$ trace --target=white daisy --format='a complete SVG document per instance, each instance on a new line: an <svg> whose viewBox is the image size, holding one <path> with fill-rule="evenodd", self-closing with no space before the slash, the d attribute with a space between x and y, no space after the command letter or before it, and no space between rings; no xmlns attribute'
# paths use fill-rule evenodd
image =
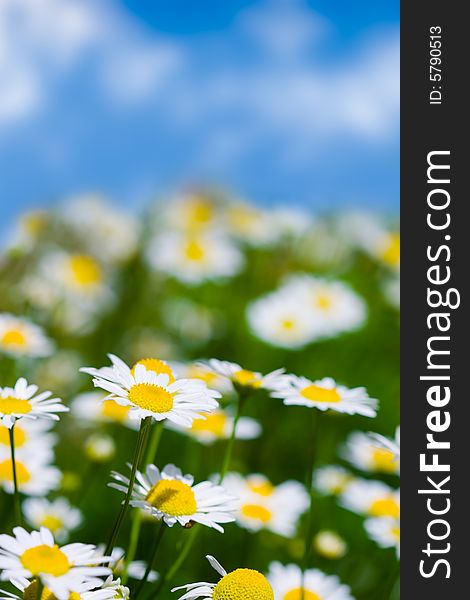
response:
<svg viewBox="0 0 470 600"><path fill-rule="evenodd" d="M306 600L354 600L349 587L341 583L338 577L334 575L327 575L317 569L307 569L304 576L304 589L302 597L302 572L299 566L294 564L284 565L278 562L271 563L267 577L273 589L275 600L299 600L303 597Z"/></svg>
<svg viewBox="0 0 470 600"><path fill-rule="evenodd" d="M223 394L227 394L233 390L231 383L225 376L215 372L214 370L207 365L199 362L185 363L175 362L171 362L170 365L176 377L181 378L200 379L205 382L208 387L217 390Z"/></svg>
<svg viewBox="0 0 470 600"><path fill-rule="evenodd" d="M187 284L196 285L208 280L231 277L235 275L241 270L244 261L243 256L239 249L227 238L215 233L202 233L190 235L173 231L159 234L151 240L146 254L151 267L156 270L176 278Z"/></svg>
<svg viewBox="0 0 470 600"><path fill-rule="evenodd" d="M42 527L49 529L56 539L60 541L65 541L68 537L69 532L78 527L82 521L82 513L76 508L72 507L67 499L62 497L59 497L51 501L44 498L30 498L24 501L22 506L25 518L32 527L38 529Z"/></svg>
<svg viewBox="0 0 470 600"><path fill-rule="evenodd" d="M113 437L99 432L97 432L89 436L84 442L83 446L85 454L91 462L101 463L108 462L115 455L116 447Z"/></svg>
<svg viewBox="0 0 470 600"><path fill-rule="evenodd" d="M303 485L296 481L287 481L275 487L264 475L253 474L243 477L237 473L228 473L224 479L224 485L230 494L240 499L236 516L238 525L253 532L266 529L285 537L294 537L300 515L309 507L309 496Z"/></svg>
<svg viewBox="0 0 470 600"><path fill-rule="evenodd" d="M34 396L39 388L34 384L28 385L27 380L21 377L17 381L14 387L6 387L0 388L0 420L4 426L11 428L18 419L42 419L59 420L58 412L66 412L70 409L63 405L59 398L50 398L53 392L47 391Z"/></svg>
<svg viewBox="0 0 470 600"><path fill-rule="evenodd" d="M38 531L28 532L20 527L15 527L13 531L14 536L4 534L0 536L0 567L2 571L1 578L5 580L14 580L22 577L26 578L39 577L44 585L60 600L68 600L70 594L78 584L93 580L97 588L102 582L98 577L111 575L110 569L101 565L110 560L97 553L95 546L86 544L76 543L60 547L55 544L54 537L48 529L43 527Z"/></svg>
<svg viewBox="0 0 470 600"><path fill-rule="evenodd" d="M200 412L210 412L218 407L218 402L214 399L220 397L220 393L214 390L209 389L201 379L181 379L175 380L170 368L165 362L154 359L145 359L137 363L131 369L124 362L114 355L109 355L114 366L100 369L84 368L80 370L93 376L94 385L110 392L106 398L115 401L123 406L129 406L129 419L143 419L147 417L152 417L158 421L168 419L178 425L190 426L195 418L200 418Z"/></svg>
<svg viewBox="0 0 470 600"><path fill-rule="evenodd" d="M195 419L190 428L184 428L176 426L169 427L186 434L207 445L211 444L220 439L227 439L231 436L234 420L234 416L226 410L218 409L200 419ZM254 419L247 417L240 417L237 423L235 435L236 439L249 440L257 438L261 433L261 425Z"/></svg>
<svg viewBox="0 0 470 600"><path fill-rule="evenodd" d="M364 526L370 538L381 547L384 548L395 547L398 558L400 555L400 520L390 517L375 517L373 518L369 518L364 521Z"/></svg>
<svg viewBox="0 0 470 600"><path fill-rule="evenodd" d="M314 476L313 480L314 486L317 490L324 494L331 495L340 495L354 479L353 475L341 466L333 465L328 465L317 468L314 472Z"/></svg>
<svg viewBox="0 0 470 600"><path fill-rule="evenodd" d="M369 433L372 439L378 448L382 448L388 450L393 453L394 458L397 462L400 457L400 427L397 427L395 434L395 439L391 439L376 433Z"/></svg>
<svg viewBox="0 0 470 600"><path fill-rule="evenodd" d="M224 212L225 227L232 236L255 247L261 247L270 245L281 237L282 231L279 225L279 221L274 219L270 213L263 211L258 208L241 201L228 204Z"/></svg>
<svg viewBox="0 0 470 600"><path fill-rule="evenodd" d="M27 320L8 313L0 313L0 352L16 357L41 357L50 355L53 349L53 345L50 339L46 337L41 327L32 323Z"/></svg>
<svg viewBox="0 0 470 600"><path fill-rule="evenodd" d="M15 447L15 451L20 457L23 452L29 453L40 446L40 452L43 453L48 447L52 453L52 448L57 439L56 435L48 432L54 422L52 420L34 419L18 419L15 423L13 434ZM10 452L10 428L4 425L0 421L0 456L3 450Z"/></svg>
<svg viewBox="0 0 470 600"><path fill-rule="evenodd" d="M322 530L316 534L313 540L313 545L317 553L322 556L329 559L338 559L344 556L347 550L347 545L344 539L335 532L327 530Z"/></svg>
<svg viewBox="0 0 470 600"><path fill-rule="evenodd" d="M192 522L196 522L223 532L223 528L219 524L235 521L236 498L229 495L223 487L208 481L203 481L193 486L194 478L190 475L183 475L181 470L172 465L167 465L160 471L155 465L147 465L145 474L137 471L136 482L132 495L130 505L143 509L158 519L163 519L166 524L171 527L176 523L186 526ZM128 491L129 478L113 471L112 476L119 483L110 483L109 485L125 493Z"/></svg>
<svg viewBox="0 0 470 600"><path fill-rule="evenodd" d="M400 515L400 491L391 488L383 482L357 479L349 484L341 495L340 500L341 505L347 509L362 515L373 517L390 517L398 519Z"/></svg>
<svg viewBox="0 0 470 600"><path fill-rule="evenodd" d="M209 369L216 374L229 380L236 388L249 389L265 389L269 390L278 388L285 379L284 369L279 369L265 375L254 371L248 370L236 363L214 359L207 360L209 361L197 363L203 368Z"/></svg>
<svg viewBox="0 0 470 600"><path fill-rule="evenodd" d="M60 484L61 472L56 468L48 463L50 456L49 452L43 454L38 446L32 452L15 457L15 462L18 488L21 493L25 495L36 496L42 496L46 495L51 491L58 488ZM13 470L11 456L3 452L0 455L0 485L7 493L12 494L14 490Z"/></svg>
<svg viewBox="0 0 470 600"><path fill-rule="evenodd" d="M283 399L285 405L297 405L315 408L323 411L328 410L349 414L359 414L363 416L376 417L377 400L369 397L365 387L359 387L350 389L342 385L338 385L334 379L327 377L320 380L312 381L306 378L292 375L283 379L280 387L271 393L272 397Z"/></svg>
<svg viewBox="0 0 470 600"><path fill-rule="evenodd" d="M340 452L340 456L354 466L364 471L375 473L398 474L400 470L400 464L395 458L393 451L385 447L379 445L372 435L357 431L350 434Z"/></svg>
<svg viewBox="0 0 470 600"><path fill-rule="evenodd" d="M213 556L207 555L206 557L211 565L221 577L217 584L201 582L180 586L172 589L172 592L183 590L187 592L178 600L191 600L195 599L210 600L274 600L273 590L267 579L260 572L242 567L228 573Z"/></svg>
<svg viewBox="0 0 470 600"><path fill-rule="evenodd" d="M205 231L220 226L220 211L217 202L211 197L206 194L191 192L178 197L174 197L167 201L158 204L156 208L156 221L161 227L162 221L165 227L182 231L191 232Z"/></svg>
<svg viewBox="0 0 470 600"><path fill-rule="evenodd" d="M113 582L115 586L104 583L100 580L93 579L84 581L77 580L73 585L73 590L70 595L68 600L72 599L75 600L110 600L115 597L116 592L117 582ZM0 600L23 600L37 598L38 593L36 580L30 581L24 577L18 577L9 581L22 593L17 594L1 590L0 591ZM54 596L46 586L41 594L41 600L53 600ZM95 590L98 581L99 585L103 584L103 586Z"/></svg>
<svg viewBox="0 0 470 600"><path fill-rule="evenodd" d="M71 405L71 413L82 421L89 423L116 423L124 425L132 429L138 429L139 425L138 421L129 418L130 406L125 406L111 399L106 399L107 395L106 392L96 391L87 392L80 394L73 399Z"/></svg>

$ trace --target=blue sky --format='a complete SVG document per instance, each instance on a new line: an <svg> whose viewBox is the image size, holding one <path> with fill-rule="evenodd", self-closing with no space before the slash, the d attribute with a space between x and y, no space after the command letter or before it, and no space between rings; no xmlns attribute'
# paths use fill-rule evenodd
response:
<svg viewBox="0 0 470 600"><path fill-rule="evenodd" d="M4 0L0 5L0 196L2 221L8 220L20 209L43 205L83 191L99 190L128 206L139 206L151 197L193 184L220 185L265 205L275 203L307 205L318 211L343 206L374 207L395 213L398 208L399 119L398 60L399 38L399 1L374 2L273 0L259 2L166 0L140 2L127 0Z"/></svg>

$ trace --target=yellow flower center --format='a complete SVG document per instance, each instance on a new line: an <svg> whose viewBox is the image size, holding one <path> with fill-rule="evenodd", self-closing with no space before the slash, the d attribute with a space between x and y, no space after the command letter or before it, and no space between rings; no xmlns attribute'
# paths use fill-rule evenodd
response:
<svg viewBox="0 0 470 600"><path fill-rule="evenodd" d="M393 233L389 235L387 240L380 254L380 258L388 265L392 267L396 267L400 262L400 235L397 233Z"/></svg>
<svg viewBox="0 0 470 600"><path fill-rule="evenodd" d="M195 262L204 260L205 255L205 251L201 244L194 240L190 240L192 241L187 242L184 249L184 254L187 259L191 261L195 261Z"/></svg>
<svg viewBox="0 0 470 600"><path fill-rule="evenodd" d="M21 330L15 329L5 331L1 339L1 344L4 346L23 347L27 345L27 338Z"/></svg>
<svg viewBox="0 0 470 600"><path fill-rule="evenodd" d="M41 521L40 525L49 529L53 534L59 530L63 527L63 521L55 515L46 515Z"/></svg>
<svg viewBox="0 0 470 600"><path fill-rule="evenodd" d="M189 516L194 514L197 510L197 505L194 493L190 486L179 480L169 480L161 479L153 486L147 494L146 499L151 505L164 513L173 516Z"/></svg>
<svg viewBox="0 0 470 600"><path fill-rule="evenodd" d="M284 319L281 324L282 329L291 330L295 329L295 325L296 325L295 321L292 319Z"/></svg>
<svg viewBox="0 0 470 600"><path fill-rule="evenodd" d="M395 460L393 452L387 449L383 448L373 448L372 459L373 468L378 471L383 472L389 473L393 473L397 471L397 463Z"/></svg>
<svg viewBox="0 0 470 600"><path fill-rule="evenodd" d="M255 493L266 497L271 496L274 490L274 486L268 481L249 481L247 484L250 490Z"/></svg>
<svg viewBox="0 0 470 600"><path fill-rule="evenodd" d="M11 414L25 414L29 413L32 409L31 403L27 400L16 398L12 396L8 396L0 399L0 414L6 415Z"/></svg>
<svg viewBox="0 0 470 600"><path fill-rule="evenodd" d="M14 440L15 448L18 448L24 445L26 441L26 433L17 423L13 431L13 436ZM6 426L0 425L0 444L10 446L9 430ZM0 407L0 414L2 411Z"/></svg>
<svg viewBox="0 0 470 600"><path fill-rule="evenodd" d="M214 209L212 203L203 198L200 198L188 203L188 218L190 226L204 225L208 223L212 220L214 213Z"/></svg>
<svg viewBox="0 0 470 600"><path fill-rule="evenodd" d="M371 505L369 509L369 515L377 517L391 517L398 518L400 515L400 507L396 500L392 497L387 497L375 500Z"/></svg>
<svg viewBox="0 0 470 600"><path fill-rule="evenodd" d="M130 408L129 406L124 406L119 404L113 400L107 399L102 402L101 408L101 412L104 417L114 421L122 422L127 419Z"/></svg>
<svg viewBox="0 0 470 600"><path fill-rule="evenodd" d="M391 529L391 533L393 537L398 541L396 542L400 542L401 533L400 531L400 527L392 527Z"/></svg>
<svg viewBox="0 0 470 600"><path fill-rule="evenodd" d="M171 368L165 361L153 358L145 358L136 362L131 369L131 373L134 377L135 374L135 370L138 365L143 365L147 371L153 371L156 375L165 374L169 376L169 383L176 381Z"/></svg>
<svg viewBox="0 0 470 600"><path fill-rule="evenodd" d="M92 257L85 255L75 255L70 258L70 268L72 277L75 283L85 287L91 287L98 284L102 281L102 271L99 265Z"/></svg>
<svg viewBox="0 0 470 600"><path fill-rule="evenodd" d="M325 388L312 384L311 384L301 390L301 395L307 399L313 402L336 403L341 401L341 397L336 388L329 389Z"/></svg>
<svg viewBox="0 0 470 600"><path fill-rule="evenodd" d="M241 511L242 515L248 518L260 521L264 524L269 523L272 518L272 513L268 509L263 506L255 504L246 504L241 507Z"/></svg>
<svg viewBox="0 0 470 600"><path fill-rule="evenodd" d="M28 549L20 555L20 560L24 568L34 575L45 574L51 575L57 577L64 575L70 570L71 565L66 555L60 549L56 544L52 547L44 544Z"/></svg>
<svg viewBox="0 0 470 600"><path fill-rule="evenodd" d="M203 381L210 387L211 384L218 379L218 375L210 371L201 368L196 365L191 365L188 369L188 378L192 378L199 379Z"/></svg>
<svg viewBox="0 0 470 600"><path fill-rule="evenodd" d="M38 211L36 212L32 212L25 214L21 217L21 224L26 232L31 235L34 236L38 235L43 230L47 223L47 215L43 212Z"/></svg>
<svg viewBox="0 0 470 600"><path fill-rule="evenodd" d="M323 600L320 596L314 592L311 591L304 588L302 595L302 587L297 588L293 589L288 592L284 595L282 600Z"/></svg>
<svg viewBox="0 0 470 600"><path fill-rule="evenodd" d="M213 590L212 595L212 600L274 600L274 596L272 588L266 578L260 572L250 569L237 569L222 577Z"/></svg>
<svg viewBox="0 0 470 600"><path fill-rule="evenodd" d="M225 426L227 419L226 415L222 411L218 411L207 415L205 419L194 419L192 426L192 431L204 433L205 432L214 434L217 437L223 437Z"/></svg>
<svg viewBox="0 0 470 600"><path fill-rule="evenodd" d="M0 463L0 481L13 482L13 471L11 459L6 459ZM17 459L15 461L17 480L20 485L28 482L32 478L28 470L22 462Z"/></svg>
<svg viewBox="0 0 470 600"><path fill-rule="evenodd" d="M261 380L259 376L254 372L242 369L235 372L232 376L232 380L236 383L240 385L258 388L261 386Z"/></svg>
<svg viewBox="0 0 470 600"><path fill-rule="evenodd" d="M315 302L315 307L321 310L326 311L330 309L332 305L332 301L331 296L326 293L321 293L316 297Z"/></svg>
<svg viewBox="0 0 470 600"><path fill-rule="evenodd" d="M164 413L170 411L173 406L173 396L166 390L159 386L147 383L141 383L132 386L129 392L129 400L135 405L145 410L155 413Z"/></svg>

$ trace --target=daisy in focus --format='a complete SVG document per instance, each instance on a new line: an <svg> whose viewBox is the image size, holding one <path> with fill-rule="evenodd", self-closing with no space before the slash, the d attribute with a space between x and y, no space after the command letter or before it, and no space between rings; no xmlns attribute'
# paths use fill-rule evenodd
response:
<svg viewBox="0 0 470 600"><path fill-rule="evenodd" d="M220 523L227 523L235 521L234 513L236 509L236 498L227 493L226 488L215 484L209 481L204 481L194 485L194 478L190 475L183 475L180 469L172 465L166 465L161 471L154 465L148 465L144 473L137 471L136 482L134 487L130 504L147 512L158 520L162 519L170 528L177 523L183 526L188 526L191 522L199 523L223 533ZM109 486L127 494L130 479L114 471L112 475L116 483L112 482Z"/></svg>
<svg viewBox="0 0 470 600"><path fill-rule="evenodd" d="M93 376L94 385L107 391L106 399L113 400L123 407L129 407L129 419L144 419L149 416L158 421L167 419L178 425L186 427L190 426L195 418L201 418L200 413L210 412L219 406L216 398L220 398L220 393L207 387L201 379L180 379L176 380L168 364L157 359L143 359L139 361L131 368L116 356L109 355L112 366L99 369L91 368L83 368L79 370Z"/></svg>
<svg viewBox="0 0 470 600"><path fill-rule="evenodd" d="M53 345L50 339L44 333L42 328L25 319L13 315L8 313L0 313L0 352L15 357L42 357L50 355L53 349Z"/></svg>
<svg viewBox="0 0 470 600"><path fill-rule="evenodd" d="M296 405L305 406L323 411L330 410L351 415L356 414L368 417L375 417L378 402L375 398L370 398L365 388L361 387L350 389L342 385L337 384L334 379L327 377L316 381L312 381L304 377L290 375L284 377L279 387L270 394L274 397L282 399L285 405Z"/></svg>
<svg viewBox="0 0 470 600"><path fill-rule="evenodd" d="M354 479L353 475L341 466L335 465L328 465L317 468L314 472L313 483L316 489L323 494L337 496L341 494Z"/></svg>
<svg viewBox="0 0 470 600"><path fill-rule="evenodd" d="M103 583L100 577L110 575L111 571L108 567L98 566L110 561L109 559L97 553L95 546L87 544L75 543L60 547L55 543L53 535L48 529L43 527L38 531L28 532L19 526L13 529L13 536L4 534L0 535L0 567L2 580L15 580L22 577L27 578L40 578L42 584L50 590L58 600L68 600L69 596L77 585L87 582L93 583L93 587L99 587Z"/></svg>
<svg viewBox="0 0 470 600"><path fill-rule="evenodd" d="M369 518L364 521L364 526L369 536L379 547L386 548L394 547L396 549L397 557L400 558L400 524L399 520L391 517L377 517L373 518Z"/></svg>
<svg viewBox="0 0 470 600"><path fill-rule="evenodd" d="M23 453L15 457L15 461L18 489L22 494L30 496L45 496L51 491L56 489L60 486L61 475L60 471L55 467L50 464L51 454L50 449L38 447L27 453ZM9 494L14 494L14 485L13 468L10 451L0 450L0 487Z"/></svg>
<svg viewBox="0 0 470 600"><path fill-rule="evenodd" d="M287 481L277 486L273 485L265 476L258 474L253 474L243 477L237 473L228 473L224 479L224 485L230 494L240 499L236 516L238 525L253 532L266 529L284 537L291 537L295 535L298 521L309 505L309 499L308 494L303 485L296 481Z"/></svg>
<svg viewBox="0 0 470 600"><path fill-rule="evenodd" d="M35 395L38 390L36 385L27 383L26 379L22 377L17 380L14 387L6 387L0 388L0 422L6 427L11 428L18 419L48 419L58 421L59 417L57 413L66 412L70 409L64 406L59 398L51 398L52 392L48 391Z"/></svg>
<svg viewBox="0 0 470 600"><path fill-rule="evenodd" d="M360 470L373 473L399 474L400 468L400 463L396 458L394 452L390 449L379 445L372 435L361 432L352 432L348 437L343 447L340 452L341 457Z"/></svg>
<svg viewBox="0 0 470 600"><path fill-rule="evenodd" d="M285 566L278 562L271 563L267 577L273 589L276 600L313 600L354 600L349 587L341 583L338 577L333 575L327 575L317 569L309 569L305 571L304 588L302 591L302 572L299 566L292 564Z"/></svg>
<svg viewBox="0 0 470 600"><path fill-rule="evenodd" d="M378 481L362 480L357 479L348 485L341 496L340 501L341 505L351 511L365 516L374 517L390 517L398 520L400 514L400 492L391 488L384 483Z"/></svg>
<svg viewBox="0 0 470 600"><path fill-rule="evenodd" d="M186 434L195 439L203 444L208 445L212 444L218 440L230 438L232 432L234 421L234 416L226 410L218 409L207 415L202 415L202 419L195 419L190 428L184 428L173 426L171 428ZM255 420L251 418L242 416L238 420L235 433L235 438L242 440L251 440L257 438L261 433L262 429L260 424Z"/></svg>
<svg viewBox="0 0 470 600"><path fill-rule="evenodd" d="M202 582L184 585L172 589L172 592L184 590L187 592L180 596L180 600L190 600L194 599L211 600L274 600L273 590L269 582L262 574L255 570L244 568L239 568L228 573L213 556L207 555L206 557L210 564L221 577L217 584Z"/></svg>
<svg viewBox="0 0 470 600"><path fill-rule="evenodd" d="M247 391L250 390L262 389L271 390L281 386L285 379L284 369L278 369L266 375L254 371L248 370L236 363L214 359L207 360L209 361L197 363L202 368L208 369L214 373L229 380L236 389Z"/></svg>
<svg viewBox="0 0 470 600"><path fill-rule="evenodd" d="M22 506L24 515L26 520L33 528L38 529L45 527L53 534L55 539L61 542L66 541L70 532L78 527L82 521L82 513L76 508L71 506L68 500L62 496L50 501L45 498L30 498L24 501Z"/></svg>

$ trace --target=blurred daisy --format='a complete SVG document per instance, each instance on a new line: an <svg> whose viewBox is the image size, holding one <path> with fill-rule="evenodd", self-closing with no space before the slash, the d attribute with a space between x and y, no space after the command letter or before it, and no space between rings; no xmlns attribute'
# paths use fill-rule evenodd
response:
<svg viewBox="0 0 470 600"><path fill-rule="evenodd" d="M267 577L274 591L275 598L281 600L301 600L302 597L306 600L354 600L349 587L341 583L338 577L333 575L327 575L317 569L309 569L305 571L303 590L302 589L302 572L299 566L292 564L285 566L278 562L271 563Z"/></svg>
<svg viewBox="0 0 470 600"><path fill-rule="evenodd" d="M294 295L287 297L285 293L276 292L262 297L250 304L247 308L247 319L250 327L255 336L272 345L290 349L299 348L311 342L317 335L317 323L314 313Z"/></svg>
<svg viewBox="0 0 470 600"><path fill-rule="evenodd" d="M398 474L400 470L400 464L396 459L393 451L385 447L379 445L372 435L361 432L353 432L348 437L345 444L340 452L341 457L349 462L355 467L364 471L375 473Z"/></svg>
<svg viewBox="0 0 470 600"><path fill-rule="evenodd" d="M71 410L72 414L81 420L90 423L116 423L124 425L132 429L138 429L139 425L138 421L129 418L130 406L124 406L111 399L106 399L107 393L99 391L93 391L80 394L73 399L71 405Z"/></svg>
<svg viewBox="0 0 470 600"><path fill-rule="evenodd" d="M343 492L346 488L354 479L353 475L341 466L333 465L331 466L325 466L317 468L314 472L314 485L317 490L324 494L337 496Z"/></svg>
<svg viewBox="0 0 470 600"><path fill-rule="evenodd" d="M116 445L113 438L111 436L100 433L96 433L89 436L84 443L84 453L91 462L100 463L108 462L115 455L116 449Z"/></svg>
<svg viewBox="0 0 470 600"><path fill-rule="evenodd" d="M340 501L341 505L347 509L362 515L373 517L390 517L396 519L400 517L400 492L389 487L384 482L357 479L348 485L341 496Z"/></svg>
<svg viewBox="0 0 470 600"><path fill-rule="evenodd" d="M236 363L214 359L210 359L206 362L197 363L203 368L210 369L214 374L227 378L236 388L251 389L265 389L269 390L278 387L284 380L284 369L278 369L266 375L245 369Z"/></svg>
<svg viewBox="0 0 470 600"><path fill-rule="evenodd" d="M1 579L10 581L23 577L27 578L38 577L45 586L60 600L67 600L78 583L93 582L95 588L103 583L98 577L111 575L110 569L103 566L89 566L105 563L110 560L97 553L95 546L86 544L76 543L60 547L56 545L52 534L48 529L43 527L38 531L28 532L20 527L15 527L13 531L14 536L4 534L0 536L0 568L2 572Z"/></svg>
<svg viewBox="0 0 470 600"><path fill-rule="evenodd" d="M13 433L13 437L15 446L15 451L21 453L23 450L29 452L33 449L39 446L47 447L51 449L56 441L56 436L49 431L54 421L38 419L34 420L30 419L20 419L16 421ZM2 448L9 452L10 446L10 436L9 434L10 428L4 425L0 421L0 455Z"/></svg>
<svg viewBox="0 0 470 600"><path fill-rule="evenodd" d="M277 390L270 393L273 397L282 399L285 405L299 405L318 409L322 411L331 410L352 415L357 414L368 417L376 417L377 400L369 397L365 387L359 387L350 389L342 385L337 384L334 379L326 377L320 380L312 381L304 377L291 375L284 378Z"/></svg>
<svg viewBox="0 0 470 600"><path fill-rule="evenodd" d="M151 240L146 254L152 268L176 278L187 284L196 285L208 280L232 277L240 271L243 265L243 256L239 250L229 239L215 233L192 235L173 231L160 234Z"/></svg>
<svg viewBox="0 0 470 600"><path fill-rule="evenodd" d="M59 470L55 467L48 464L50 456L48 452L44 454L41 448L37 447L32 453L15 457L15 462L18 488L21 493L25 495L38 496L46 496L50 491L59 488L61 475ZM14 490L13 471L11 457L3 453L0 453L0 485L7 493L12 494Z"/></svg>
<svg viewBox="0 0 470 600"><path fill-rule="evenodd" d="M50 355L53 348L52 342L45 335L41 327L32 323L25 319L17 317L8 313L0 313L0 352L16 357L41 357Z"/></svg>
<svg viewBox="0 0 470 600"><path fill-rule="evenodd" d="M329 559L338 559L344 556L347 550L347 545L344 539L335 532L327 530L324 530L317 533L313 540L313 545L317 553L322 556Z"/></svg>
<svg viewBox="0 0 470 600"><path fill-rule="evenodd" d="M47 226L49 221L49 213L43 210L34 210L21 214L14 230L10 235L7 244L8 249L19 250L31 250L43 233Z"/></svg>
<svg viewBox="0 0 470 600"><path fill-rule="evenodd" d="M183 590L187 591L184 595L180 597L180 600L189 600L198 598L204 600L274 600L274 596L272 588L267 579L259 572L251 569L241 568L235 570L228 573L213 556L207 555L206 557L211 565L221 577L217 584L203 582L188 584L171 589L172 592Z"/></svg>
<svg viewBox="0 0 470 600"><path fill-rule="evenodd" d="M370 538L380 547L385 548L394 547L396 550L398 558L400 555L400 523L398 519L387 517L377 517L365 519L364 526Z"/></svg>
<svg viewBox="0 0 470 600"><path fill-rule="evenodd" d="M234 423L234 419L233 415L223 410L216 410L207 415L202 415L203 418L194 420L190 428L183 428L174 426L173 428L190 436L202 443L209 445L220 439L228 439L231 435ZM261 425L253 419L248 417L240 417L237 424L235 435L236 439L249 440L259 437L261 430Z"/></svg>
<svg viewBox="0 0 470 600"><path fill-rule="evenodd" d="M296 481L287 481L277 486L273 485L265 476L258 474L248 475L245 479L237 473L228 473L224 479L224 485L230 494L240 499L237 515L237 523L242 527L251 531L258 531L262 529L266 529L283 536L288 537L295 535L298 520L309 504L309 497L303 485Z"/></svg>
<svg viewBox="0 0 470 600"><path fill-rule="evenodd" d="M172 362L171 367L177 378L201 379L209 387L217 390L223 394L229 393L233 389L230 382L225 375L222 375L216 372L206 364L198 362L186 363Z"/></svg>
<svg viewBox="0 0 470 600"><path fill-rule="evenodd" d="M370 436L378 448L389 450L393 454L395 461L399 460L400 456L400 427L397 427L395 434L395 438L391 439L379 434L375 433L370 433Z"/></svg>
<svg viewBox="0 0 470 600"><path fill-rule="evenodd" d="M19 378L13 388L9 387L0 388L0 422L6 427L11 428L18 419L41 419L60 420L57 413L66 412L70 409L64 406L59 398L50 398L52 392L48 391L35 395L38 389L35 384L28 385L27 381L23 378Z"/></svg>
<svg viewBox="0 0 470 600"><path fill-rule="evenodd" d="M400 279L399 275L395 275L386 279L383 283L382 288L383 293L386 300L391 306L398 310L400 309Z"/></svg>
<svg viewBox="0 0 470 600"><path fill-rule="evenodd" d="M183 475L181 470L172 465L167 465L160 471L155 465L147 465L145 473L137 472L136 483L132 494L131 505L143 509L158 519L163 519L166 524L171 527L176 523L187 526L194 521L223 533L223 529L218 523L228 523L234 521L235 499L226 492L225 488L208 481L203 482L193 485L194 480L191 475ZM130 479L113 471L112 476L119 483L109 483L112 487L127 494Z"/></svg>
<svg viewBox="0 0 470 600"><path fill-rule="evenodd" d="M218 407L218 402L214 399L220 397L220 393L214 390L209 389L201 379L181 379L175 380L170 368L165 362L154 359L145 359L137 363L131 369L115 355L109 355L114 366L100 369L88 368L82 368L81 371L92 375L94 385L110 392L106 398L116 401L120 405L129 407L129 419L143 419L147 417L151 417L158 421L167 419L178 425L190 426L195 418L200 418L200 412L210 412Z"/></svg>
<svg viewBox="0 0 470 600"><path fill-rule="evenodd" d="M109 565L115 576L121 576L125 569L125 553L124 549L115 546L111 553L112 560L110 561ZM127 573L129 577L140 581L144 576L148 564L143 561L132 561L127 567ZM153 582L158 579L158 572L151 570L146 581ZM105 546L104 544L97 547L100 551L104 551Z"/></svg>
<svg viewBox="0 0 470 600"><path fill-rule="evenodd" d="M55 539L63 542L68 538L69 532L78 527L82 521L82 513L76 508L72 507L67 499L62 497L59 497L51 501L44 498L29 498L23 502L23 513L27 521L33 528L38 529L45 527L54 535Z"/></svg>
<svg viewBox="0 0 470 600"><path fill-rule="evenodd" d="M199 231L214 227L216 225L220 225L219 209L216 202L210 197L204 194L190 193L177 198L172 198L171 201L163 203L158 206L158 221L160 224L163 209L164 220L167 226L178 230L193 231Z"/></svg>
<svg viewBox="0 0 470 600"><path fill-rule="evenodd" d="M117 581L112 585L104 583L100 580L93 579L82 582L78 579L73 585L73 591L70 593L69 600L110 600L116 597L116 593ZM31 582L23 576L10 581L21 593L18 595L4 590L0 590L0 596L0 600L32 600L38 597L37 581L35 579ZM42 592L40 600L54 600L54 596L49 588L45 587ZM103 584L103 587L96 589L97 581L100 581L99 585Z"/></svg>
<svg viewBox="0 0 470 600"><path fill-rule="evenodd" d="M271 244L280 237L281 233L278 221L275 221L270 214L244 202L239 202L228 204L224 214L224 218L227 230L233 236L256 247L266 246Z"/></svg>

